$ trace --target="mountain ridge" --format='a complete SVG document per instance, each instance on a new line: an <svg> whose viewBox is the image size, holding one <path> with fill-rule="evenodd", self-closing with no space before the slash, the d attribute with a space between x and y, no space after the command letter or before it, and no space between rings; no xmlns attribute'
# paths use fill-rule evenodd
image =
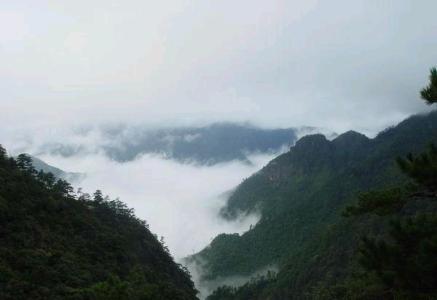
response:
<svg viewBox="0 0 437 300"><path fill-rule="evenodd" d="M297 138L298 130L294 128L278 129L263 129L250 124L230 123L214 123L203 127L182 127L149 129L138 126L129 126L103 127L95 129L80 131L79 136L73 143L50 143L41 145L31 153L37 156L46 154L53 155L70 156L97 152L101 152L110 158L119 162L131 161L144 154L160 155L164 158L176 160L185 163L194 163L206 165L212 165L233 160L248 161L249 154L278 152L283 147L293 145ZM91 149L87 146L87 135L95 135L99 136L96 147ZM79 141L84 138L84 145Z"/></svg>
<svg viewBox="0 0 437 300"><path fill-rule="evenodd" d="M205 271L203 279L206 282L219 276L249 275L256 270L270 264L292 265L299 253L306 258L299 260L296 279L305 276L305 263L312 259L305 254L315 242L316 237L322 237L325 230L340 220L340 212L347 203L353 202L357 193L382 186L401 182L406 179L396 168L394 158L423 150L430 141L437 141L437 111L428 114L412 116L397 125L382 132L372 139L355 132L347 132L330 141L321 135L313 135L302 138L287 152L274 159L263 168L238 186L220 213L225 217L231 219L242 213L247 213L255 210L261 213L261 220L249 231L239 236L220 235L220 239L214 241L214 247L208 247L186 260L190 262L202 261Z"/></svg>

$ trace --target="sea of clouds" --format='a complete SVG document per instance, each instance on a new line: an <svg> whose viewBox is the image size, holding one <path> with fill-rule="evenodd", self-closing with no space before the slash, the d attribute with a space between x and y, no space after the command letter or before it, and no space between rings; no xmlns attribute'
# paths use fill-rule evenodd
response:
<svg viewBox="0 0 437 300"><path fill-rule="evenodd" d="M98 145L106 142L98 130L88 130L85 135L79 129L57 129L28 131L3 132L3 143L12 156L24 152L35 155L49 164L68 172L76 172L86 174L80 181L72 183L75 188L82 188L83 192L92 193L98 188L111 198L118 198L134 209L137 216L147 221L153 233L163 237L172 254L177 260L199 251L210 243L215 236L221 233L242 233L258 222L260 216L256 214L243 215L233 221L228 221L221 218L218 213L225 204L231 191L246 178L258 170L279 153L255 154L248 154L249 162L233 161L211 165L203 165L196 163L183 163L163 157L159 154L143 154L128 162L120 162L110 159ZM44 145L54 143L80 146L84 150L67 157L43 151Z"/></svg>

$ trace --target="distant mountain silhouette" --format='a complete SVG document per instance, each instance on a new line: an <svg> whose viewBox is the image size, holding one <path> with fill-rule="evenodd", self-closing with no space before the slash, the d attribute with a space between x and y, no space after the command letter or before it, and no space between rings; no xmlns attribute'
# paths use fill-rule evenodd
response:
<svg viewBox="0 0 437 300"><path fill-rule="evenodd" d="M37 171L41 170L47 173L51 173L57 178L66 180L70 182L74 182L79 180L83 178L85 174L73 172L67 172L55 167L48 164L42 160L34 156L29 155L32 159L32 163L34 167Z"/></svg>
<svg viewBox="0 0 437 300"><path fill-rule="evenodd" d="M293 128L283 129L263 129L246 124L222 123L218 123L203 127L189 127L154 129L147 129L140 127L129 127L125 126L100 128L101 140L97 141L96 149L88 149L84 144L52 143L43 145L36 153L45 153L67 156L94 151L101 151L112 159L122 162L133 160L143 154L156 154L170 159L174 159L183 162L190 162L209 165L234 160L247 161L248 155L254 153L261 153L276 152L283 147L290 147L297 139L298 130ZM309 127L304 130L315 130Z"/></svg>

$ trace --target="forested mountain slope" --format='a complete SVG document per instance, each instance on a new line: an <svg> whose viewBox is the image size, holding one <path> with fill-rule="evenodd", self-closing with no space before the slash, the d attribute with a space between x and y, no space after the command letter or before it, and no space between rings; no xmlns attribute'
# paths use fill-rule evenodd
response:
<svg viewBox="0 0 437 300"><path fill-rule="evenodd" d="M351 221L341 219L341 212L345 206L355 202L358 193L380 187L398 184L407 180L396 167L395 158L411 152L416 153L423 151L430 142L437 142L437 111L426 115L414 116L383 132L372 140L356 132L348 132L331 141L326 140L322 135L307 136L301 139L286 153L271 161L268 165L241 184L230 198L227 205L222 211L223 217L232 218L243 212L260 211L262 215L261 221L249 231L240 236L223 234L214 239L210 246L186 260L201 264L205 272L202 279L206 282L212 279L234 275L249 275L260 269L270 265L278 266L280 270L274 291L278 294L276 299L303 299L303 294L315 286L319 282L331 277L335 278L347 272L346 259L354 252L353 248L360 236L360 226L365 223L365 232L373 230L372 219L367 219L354 230Z"/></svg>
<svg viewBox="0 0 437 300"><path fill-rule="evenodd" d="M72 172L67 172L56 167L52 166L48 164L42 160L36 157L28 155L30 156L32 160L32 164L36 170L37 171L43 170L46 173L52 173L56 178L63 179L69 182L73 182L79 180L85 176L84 174Z"/></svg>
<svg viewBox="0 0 437 300"><path fill-rule="evenodd" d="M0 147L0 299L134 299L196 299L196 292L187 272L174 262L168 251L148 229L147 224L135 217L133 210L126 207L121 201L104 198L99 190L91 198L88 194L73 195L71 186L65 180L56 180L52 174L35 171L28 156L20 155L17 160L7 157L5 150Z"/></svg>

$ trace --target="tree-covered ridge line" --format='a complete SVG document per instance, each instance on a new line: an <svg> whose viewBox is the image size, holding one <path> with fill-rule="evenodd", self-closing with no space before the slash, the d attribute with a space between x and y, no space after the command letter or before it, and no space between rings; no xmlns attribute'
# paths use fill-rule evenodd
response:
<svg viewBox="0 0 437 300"><path fill-rule="evenodd" d="M394 184L406 179L394 164L394 158L412 151L416 153L424 149L431 139L437 140L437 111L427 115L413 116L395 127L384 131L372 140L354 132L348 132L331 141L326 140L322 135L307 136L298 141L290 151L274 159L264 168L243 182L229 199L228 205L223 211L224 215L231 218L242 212L261 211L262 217L258 224L250 231L239 237L232 235L220 235L199 255L213 268L209 276L248 275L266 265L278 263L283 264L287 262L290 254L300 252L310 240L317 239L316 235L338 218L343 207L355 199L356 193L389 184Z"/></svg>
<svg viewBox="0 0 437 300"><path fill-rule="evenodd" d="M86 175L82 173L72 172L67 172L54 166L47 164L46 162L39 158L28 154L26 153L22 153L30 157L32 161L32 164L36 171L40 171L41 170L46 173L51 173L57 178L63 179L71 183L75 183L79 181L85 177Z"/></svg>
<svg viewBox="0 0 437 300"><path fill-rule="evenodd" d="M358 229L361 236L355 244L345 245L334 239L330 240L332 256L342 247L354 246L355 250L351 257L343 257L337 254L336 265L342 260L347 259L348 272L335 278L323 277L303 294L290 289L290 281L283 281L288 271L282 271L276 275L255 278L239 288L223 286L217 289L206 299L211 300L296 299L345 299L367 300L374 299L437 299L437 192L437 154L436 147L431 144L428 150L417 156L409 154L404 158L397 158L399 169L409 178L407 182L396 187L362 193L355 204L347 206L343 212L344 216L352 219L342 224L342 230L335 230L333 235L338 235L347 229L346 225ZM350 230L345 237L350 236L354 232ZM327 257L327 253L319 253L323 257ZM333 272L335 267L330 266Z"/></svg>
<svg viewBox="0 0 437 300"><path fill-rule="evenodd" d="M196 291L187 270L174 262L166 247L149 231L147 223L137 218L132 209L127 207L122 201L105 198L99 190L93 196L83 193L75 194L71 186L67 181L55 178L53 174L35 170L30 157L22 154L15 159L7 156L5 149L0 146L0 299L170 299L196 299Z"/></svg>
<svg viewBox="0 0 437 300"><path fill-rule="evenodd" d="M437 143L437 110L427 114L412 116L396 126L385 130L371 140L356 132L348 132L331 141L320 135L307 136L298 141L288 152L271 161L268 165L238 186L222 213L226 218L233 218L242 212L260 211L263 217L254 228L240 236L221 234L210 245L199 253L186 259L191 262L200 261L205 266L204 283L218 277L250 274L256 269L269 264L277 264L280 270L276 277L248 283L240 289L224 288L212 295L210 299L267 299L271 300L296 299L391 299L383 296L380 283L374 294L365 289L364 281L355 281L351 279L362 267L355 257L361 243L365 243L363 236L374 236L384 239L390 235L390 223L385 221L386 215L396 211L400 218L436 212L435 195L427 189L416 189L435 182L435 167L431 166L433 152L424 153L430 143ZM421 221L421 226L415 231L402 221L398 231L419 233L424 223L432 225L432 220ZM428 90L436 90L435 70L432 68ZM432 104L437 100L432 94L423 99ZM341 214L361 216L354 218L343 218ZM357 194L362 205L351 206L357 199ZM405 296L404 290L390 296ZM396 157L407 157L399 160L401 169L396 163ZM415 184L411 185L411 176L417 176ZM417 201L406 201L410 197L416 197ZM348 294L354 284L357 289ZM361 214L372 210L374 213ZM254 297L253 290L258 291Z"/></svg>

